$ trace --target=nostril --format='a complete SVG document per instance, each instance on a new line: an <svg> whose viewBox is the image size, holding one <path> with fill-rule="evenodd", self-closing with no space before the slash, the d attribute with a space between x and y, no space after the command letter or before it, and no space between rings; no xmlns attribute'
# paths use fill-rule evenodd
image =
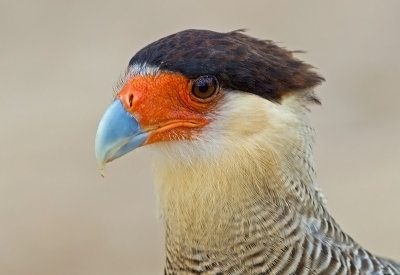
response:
<svg viewBox="0 0 400 275"><path fill-rule="evenodd" d="M132 107L133 98L133 94L130 94L129 97L128 101L129 103L129 107Z"/></svg>

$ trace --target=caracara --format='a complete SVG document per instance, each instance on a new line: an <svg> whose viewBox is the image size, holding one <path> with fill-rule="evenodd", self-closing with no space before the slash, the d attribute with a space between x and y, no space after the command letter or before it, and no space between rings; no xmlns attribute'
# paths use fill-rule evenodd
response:
<svg viewBox="0 0 400 275"><path fill-rule="evenodd" d="M134 55L128 66L123 86L99 123L95 144L95 152L100 167L140 146L148 145L155 152L154 169L160 206L166 232L166 253L165 274L400 274L400 264L373 255L344 233L327 211L324 197L316 183L312 152L313 134L307 115L309 106L319 102L312 89L324 80L309 65L295 58L292 52L278 46L272 42L253 38L240 31L224 33L202 30L186 30L163 38L147 46Z"/></svg>

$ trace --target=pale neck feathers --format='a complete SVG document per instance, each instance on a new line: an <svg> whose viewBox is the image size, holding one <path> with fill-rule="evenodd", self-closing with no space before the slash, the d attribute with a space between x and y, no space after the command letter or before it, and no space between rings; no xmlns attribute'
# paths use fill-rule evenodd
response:
<svg viewBox="0 0 400 275"><path fill-rule="evenodd" d="M322 197L314 183L314 173L312 155L312 129L309 125L307 117L307 105L312 92L295 93L290 94L279 103L271 102L255 95L238 92L229 92L224 95L223 103L213 115L213 122L205 129L204 134L194 141L179 141L174 144L168 143L158 145L155 152L162 152L158 155L154 168L158 186L159 201L162 214L166 224L168 237L177 242L183 242L206 247L223 245L235 239L234 223L239 224L245 221L253 223L250 208L260 205L267 211L274 211L283 204L289 204L306 215L313 216L324 210ZM310 205L309 200L317 201L316 205Z"/></svg>

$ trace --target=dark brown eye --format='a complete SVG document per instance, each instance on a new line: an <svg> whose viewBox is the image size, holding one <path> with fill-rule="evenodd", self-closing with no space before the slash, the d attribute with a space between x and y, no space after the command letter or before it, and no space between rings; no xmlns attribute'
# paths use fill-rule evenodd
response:
<svg viewBox="0 0 400 275"><path fill-rule="evenodd" d="M194 82L192 88L192 94L197 98L203 100L208 98L212 96L217 91L219 86L218 81L215 76L202 76L193 81Z"/></svg>

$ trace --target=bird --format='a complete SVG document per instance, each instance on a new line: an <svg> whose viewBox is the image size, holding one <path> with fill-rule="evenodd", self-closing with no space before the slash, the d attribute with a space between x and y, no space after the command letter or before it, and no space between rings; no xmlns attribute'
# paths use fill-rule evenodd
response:
<svg viewBox="0 0 400 275"><path fill-rule="evenodd" d="M321 104L314 89L325 80L314 67L296 58L297 51L290 51L272 41L255 38L240 30L221 33L208 30L188 29L166 36L142 48L131 58L114 99L100 120L95 139L95 154L100 170L104 169L105 164L118 158L139 147L148 148L152 155L158 202L165 232L165 244L166 256L163 274L400 274L400 263L372 254L344 232L328 211L325 197L317 184L313 156L314 131L308 117L311 105Z"/></svg>

